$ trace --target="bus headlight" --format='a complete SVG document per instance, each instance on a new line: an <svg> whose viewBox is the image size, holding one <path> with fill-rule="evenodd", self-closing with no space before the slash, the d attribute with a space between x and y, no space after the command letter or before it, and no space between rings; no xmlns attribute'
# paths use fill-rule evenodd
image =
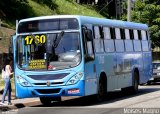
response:
<svg viewBox="0 0 160 114"><path fill-rule="evenodd" d="M83 75L83 74L84 73L80 72L78 73L71 78L69 80L66 85L71 85L75 84L80 80Z"/></svg>
<svg viewBox="0 0 160 114"><path fill-rule="evenodd" d="M17 82L21 85L27 87L32 85L26 80L20 76L16 76L17 80Z"/></svg>

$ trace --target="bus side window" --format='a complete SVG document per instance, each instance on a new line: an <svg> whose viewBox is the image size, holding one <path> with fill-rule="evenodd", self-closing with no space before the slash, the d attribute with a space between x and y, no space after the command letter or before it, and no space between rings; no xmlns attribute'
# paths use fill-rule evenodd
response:
<svg viewBox="0 0 160 114"><path fill-rule="evenodd" d="M146 31L142 30L141 32L142 38L142 40L147 40L147 38Z"/></svg>
<svg viewBox="0 0 160 114"><path fill-rule="evenodd" d="M94 44L95 48L95 51L98 52L104 52L103 40L103 36L102 27L98 26L94 26L93 30L94 28L94 39L95 37L94 42L95 46Z"/></svg>
<svg viewBox="0 0 160 114"><path fill-rule="evenodd" d="M130 36L129 29L125 29L125 34L126 38L125 36L126 39L130 39Z"/></svg>
<svg viewBox="0 0 160 114"><path fill-rule="evenodd" d="M148 38L147 39L148 35L147 37L147 31L142 30L141 32L142 38L142 42L141 40L142 44L142 50L145 51L149 51L149 47Z"/></svg>
<svg viewBox="0 0 160 114"><path fill-rule="evenodd" d="M115 31L116 39L121 39L121 35L120 30L119 28L115 28Z"/></svg>
<svg viewBox="0 0 160 114"><path fill-rule="evenodd" d="M109 27L103 27L104 39L104 44L105 52L114 52L115 50L114 41L115 40L111 39L111 32Z"/></svg>
<svg viewBox="0 0 160 114"><path fill-rule="evenodd" d="M141 47L142 49L141 42L138 37L138 33L137 30L130 30L130 34L132 37L134 47L134 51L138 52L142 50Z"/></svg>
<svg viewBox="0 0 160 114"><path fill-rule="evenodd" d="M94 26L94 35L95 39L100 39L100 31L99 26Z"/></svg>
<svg viewBox="0 0 160 114"><path fill-rule="evenodd" d="M104 39L111 39L111 35L110 28L108 27L103 27L104 37Z"/></svg>
<svg viewBox="0 0 160 114"><path fill-rule="evenodd" d="M116 32L115 36L116 35L115 43L116 51L119 52L124 52L124 42L121 38L121 35L120 28L115 28L115 34Z"/></svg>
<svg viewBox="0 0 160 114"><path fill-rule="evenodd" d="M115 28L110 28L111 35L111 39L115 39Z"/></svg>
<svg viewBox="0 0 160 114"><path fill-rule="evenodd" d="M142 40L141 30L138 30L138 36L139 40Z"/></svg>
<svg viewBox="0 0 160 114"><path fill-rule="evenodd" d="M131 29L129 29L130 39L133 40L134 38L133 30Z"/></svg>
<svg viewBox="0 0 160 114"><path fill-rule="evenodd" d="M126 39L125 30L121 28L120 29L121 39Z"/></svg>
<svg viewBox="0 0 160 114"><path fill-rule="evenodd" d="M133 50L133 43L131 39L130 38L129 29L125 29L124 32L125 30L125 34L126 38L125 36L126 39L124 40L125 44L125 48L126 52L132 52Z"/></svg>
<svg viewBox="0 0 160 114"><path fill-rule="evenodd" d="M133 30L134 35L134 39L138 40L139 38L138 39L138 34L137 30Z"/></svg>
<svg viewBox="0 0 160 114"><path fill-rule="evenodd" d="M85 57L85 61L87 62L93 60L94 58L93 43L93 38L92 31L90 29L84 28L83 29L83 44Z"/></svg>

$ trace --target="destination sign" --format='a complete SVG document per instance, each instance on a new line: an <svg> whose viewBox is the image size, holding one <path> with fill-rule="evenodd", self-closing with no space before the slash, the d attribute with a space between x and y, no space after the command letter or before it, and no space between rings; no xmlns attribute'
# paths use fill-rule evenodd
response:
<svg viewBox="0 0 160 114"><path fill-rule="evenodd" d="M41 59L39 60L30 60L29 63L29 69L45 69L46 67L46 60Z"/></svg>

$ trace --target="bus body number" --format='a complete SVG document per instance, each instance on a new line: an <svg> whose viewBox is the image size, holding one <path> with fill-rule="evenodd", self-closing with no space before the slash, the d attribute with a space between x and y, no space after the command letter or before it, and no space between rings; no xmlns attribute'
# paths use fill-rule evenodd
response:
<svg viewBox="0 0 160 114"><path fill-rule="evenodd" d="M35 43L36 44L44 44L46 41L46 36L44 35L37 35L33 36L26 36L25 39L25 43L26 45L30 45Z"/></svg>

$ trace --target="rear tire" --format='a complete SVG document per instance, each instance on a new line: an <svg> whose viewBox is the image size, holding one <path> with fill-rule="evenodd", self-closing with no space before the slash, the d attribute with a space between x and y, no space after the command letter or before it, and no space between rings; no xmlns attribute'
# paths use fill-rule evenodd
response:
<svg viewBox="0 0 160 114"><path fill-rule="evenodd" d="M139 77L138 72L134 72L133 87L132 85L131 89L132 93L136 94L137 92L138 94L138 89L139 81Z"/></svg>

